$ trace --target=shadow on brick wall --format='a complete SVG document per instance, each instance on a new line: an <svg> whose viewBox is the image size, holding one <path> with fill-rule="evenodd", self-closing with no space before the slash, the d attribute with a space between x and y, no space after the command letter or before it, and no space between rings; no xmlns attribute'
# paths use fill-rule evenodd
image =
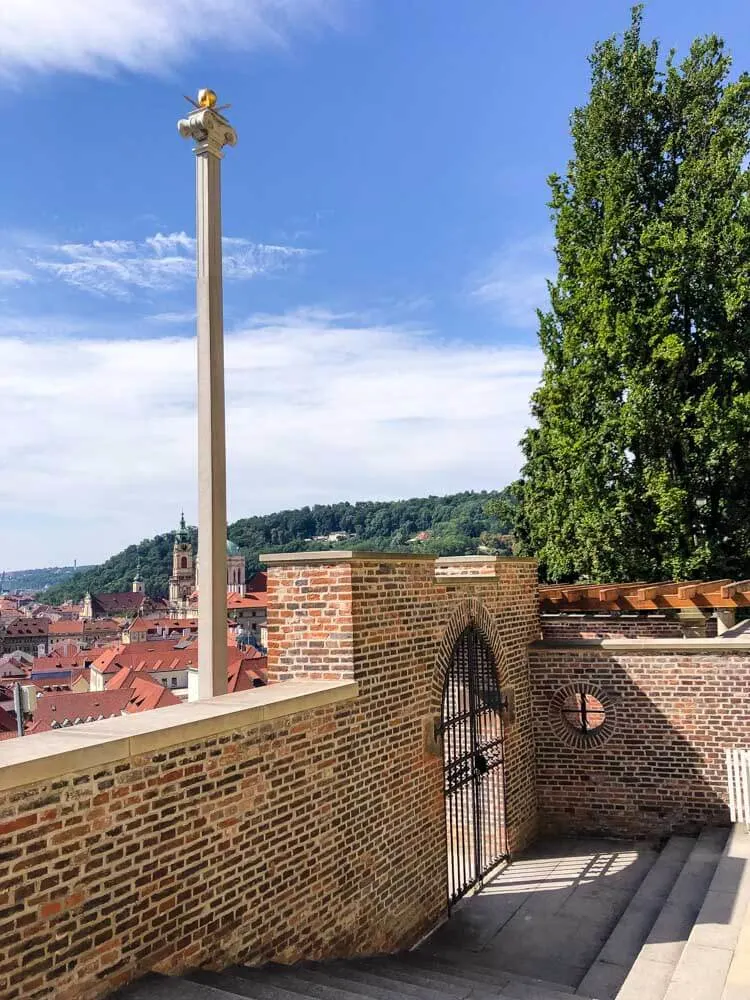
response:
<svg viewBox="0 0 750 1000"><path fill-rule="evenodd" d="M546 649L538 645L530 653L533 695L540 828L547 834L660 837L673 833L695 834L702 826L729 824L724 757L725 748L750 743L750 721L742 706L748 685L747 659L741 656L622 653L600 649ZM586 735L576 732L561 710L564 691L581 689L601 701L606 722Z"/></svg>

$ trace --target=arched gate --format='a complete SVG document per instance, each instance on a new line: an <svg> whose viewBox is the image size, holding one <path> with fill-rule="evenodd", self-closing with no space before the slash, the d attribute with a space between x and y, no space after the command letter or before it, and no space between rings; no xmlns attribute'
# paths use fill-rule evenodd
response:
<svg viewBox="0 0 750 1000"><path fill-rule="evenodd" d="M440 731L443 745L448 862L449 902L454 903L473 887L479 884L490 869L508 855L505 827L504 741L502 711L503 704L494 655L482 633L473 625L466 628L457 639L444 682Z"/></svg>

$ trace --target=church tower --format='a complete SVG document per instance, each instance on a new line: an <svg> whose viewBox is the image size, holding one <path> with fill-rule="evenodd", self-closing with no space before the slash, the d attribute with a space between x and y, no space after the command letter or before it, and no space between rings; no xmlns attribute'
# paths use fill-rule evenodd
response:
<svg viewBox="0 0 750 1000"><path fill-rule="evenodd" d="M132 593L145 593L145 590L140 570L140 560L138 560L137 571L132 583Z"/></svg>
<svg viewBox="0 0 750 1000"><path fill-rule="evenodd" d="M195 588L195 572L192 543L190 541L186 526L183 511L180 522L180 527L176 534L173 549L173 560L172 575L169 581L169 603L175 606L187 600Z"/></svg>

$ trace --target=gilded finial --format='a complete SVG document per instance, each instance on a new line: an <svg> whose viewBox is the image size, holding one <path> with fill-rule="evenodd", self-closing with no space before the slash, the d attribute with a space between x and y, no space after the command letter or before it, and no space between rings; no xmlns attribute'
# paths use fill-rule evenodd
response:
<svg viewBox="0 0 750 1000"><path fill-rule="evenodd" d="M202 108L214 108L217 103L217 94L211 88L203 88L198 91L198 106Z"/></svg>

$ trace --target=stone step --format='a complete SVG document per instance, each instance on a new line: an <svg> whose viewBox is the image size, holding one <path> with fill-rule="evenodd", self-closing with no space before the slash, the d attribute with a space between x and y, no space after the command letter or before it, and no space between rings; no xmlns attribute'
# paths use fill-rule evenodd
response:
<svg viewBox="0 0 750 1000"><path fill-rule="evenodd" d="M740 937L747 920L750 897L750 838L742 827L736 826L730 834L703 904L672 976L665 1000L716 1000L725 990L730 969L736 957L738 970L742 962Z"/></svg>
<svg viewBox="0 0 750 1000"><path fill-rule="evenodd" d="M750 902L746 908L723 990L720 1000L750 1000ZM745 834L746 840L744 849L746 861L750 856L750 835Z"/></svg>
<svg viewBox="0 0 750 1000"><path fill-rule="evenodd" d="M403 956L372 959L349 960L287 967L277 966L254 969L234 967L222 974L198 974L202 982L220 984L222 978L226 976L228 987L241 995L260 1000L290 1000L292 993L297 1000L301 997L312 997L318 1000L362 1000L365 996L379 1000L425 1000L429 998L447 1000L581 1000L553 984L499 972L493 977L472 975L469 967L457 967L448 963L424 959L417 962ZM246 981L244 990L238 976Z"/></svg>
<svg viewBox="0 0 750 1000"><path fill-rule="evenodd" d="M576 997L562 985L494 969L490 966L477 963L474 956L470 953L457 960L453 960L412 952L402 958L408 964L425 965L449 969L469 982L490 991L499 991L500 997L526 997L533 994L533 990L541 991L548 1000L569 1000L574 997L578 1000L582 1000L581 995Z"/></svg>
<svg viewBox="0 0 750 1000"><path fill-rule="evenodd" d="M259 1000L298 1000L303 997L313 1000L362 1000L362 994L312 981L306 981L297 977L278 974L270 974L262 970L248 969L243 976L241 967L219 973L199 969L186 977L191 980L220 988L226 988L239 996Z"/></svg>
<svg viewBox="0 0 750 1000"><path fill-rule="evenodd" d="M411 985L430 990L438 989L446 995L459 999L466 995L467 979L461 974L461 970L454 967L446 967L429 961L420 965L406 961L398 957L385 957L361 960L344 963L352 968L361 969L386 978L396 984L397 988L402 989ZM485 986L475 983L476 990L481 991ZM488 992L497 992L497 988L489 987Z"/></svg>
<svg viewBox="0 0 750 1000"><path fill-rule="evenodd" d="M409 983L397 983L360 968L353 961L351 969L345 961L332 961L323 963L310 963L286 967L276 965L266 967L262 970L234 967L226 971L239 976L268 983L277 983L280 987L287 983L291 991L296 980L298 990L304 989L304 984L311 983L332 990L347 992L361 998L366 997L375 1000L428 1000L435 997L437 990Z"/></svg>
<svg viewBox="0 0 750 1000"><path fill-rule="evenodd" d="M596 997L600 1000L613 1000L624 982L690 854L696 843L696 837L673 836L668 842L648 872L593 963L576 990L579 997Z"/></svg>
<svg viewBox="0 0 750 1000"><path fill-rule="evenodd" d="M670 981L707 893L729 834L726 829L709 828L702 831L675 882L647 938L617 995L617 1000L664 1000Z"/></svg>
<svg viewBox="0 0 750 1000"><path fill-rule="evenodd" d="M176 977L167 976L151 973L111 995L107 1000L233 1000L241 1000L241 995L226 990Z"/></svg>

